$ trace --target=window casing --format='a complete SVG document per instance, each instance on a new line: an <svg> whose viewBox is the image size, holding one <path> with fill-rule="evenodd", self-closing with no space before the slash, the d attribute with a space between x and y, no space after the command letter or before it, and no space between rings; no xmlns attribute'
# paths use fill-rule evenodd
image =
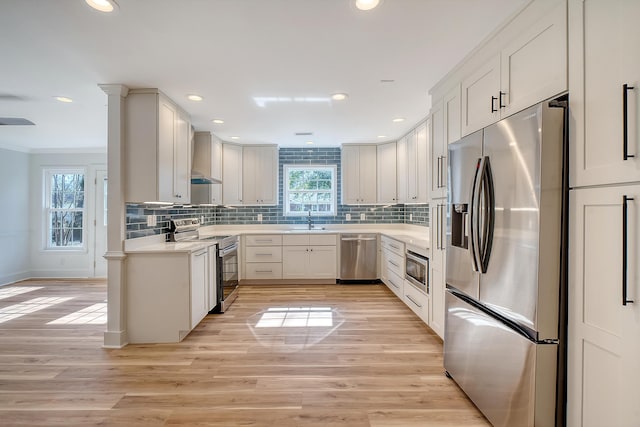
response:
<svg viewBox="0 0 640 427"><path fill-rule="evenodd" d="M336 165L284 165L283 214L287 216L304 216L310 212L314 216L336 216L337 188L336 183L337 169Z"/></svg>
<svg viewBox="0 0 640 427"><path fill-rule="evenodd" d="M85 228L86 216L85 189L85 178L86 174L84 169L44 169L45 186L45 248L53 250L86 250L86 232Z"/></svg>

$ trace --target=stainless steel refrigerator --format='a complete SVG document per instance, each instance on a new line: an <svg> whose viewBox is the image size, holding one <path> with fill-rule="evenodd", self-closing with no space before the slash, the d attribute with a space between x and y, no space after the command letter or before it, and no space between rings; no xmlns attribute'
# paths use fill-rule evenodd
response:
<svg viewBox="0 0 640 427"><path fill-rule="evenodd" d="M444 349L444 365L448 375L453 378L494 426L555 426L556 421L560 323L562 219L564 190L563 171L564 129L564 110L554 101L536 105L449 145L446 271L446 315Z"/></svg>

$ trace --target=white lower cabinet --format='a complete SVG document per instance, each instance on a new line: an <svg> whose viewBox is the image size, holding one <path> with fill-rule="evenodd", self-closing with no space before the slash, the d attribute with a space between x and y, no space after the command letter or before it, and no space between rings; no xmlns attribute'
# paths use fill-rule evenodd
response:
<svg viewBox="0 0 640 427"><path fill-rule="evenodd" d="M335 234L311 235L307 234L283 235L283 265L282 275L283 279L336 279L337 275L337 240Z"/></svg>
<svg viewBox="0 0 640 427"><path fill-rule="evenodd" d="M180 252L128 253L126 264L127 331L129 343L153 343L180 342L208 313L209 261L207 248L192 253Z"/></svg>
<svg viewBox="0 0 640 427"><path fill-rule="evenodd" d="M244 239L245 244L243 249L244 259L244 274L243 278L249 280L267 280L282 279L282 236L278 235L247 235Z"/></svg>
<svg viewBox="0 0 640 427"><path fill-rule="evenodd" d="M395 293L397 297L403 300L404 284L404 279L399 276L393 272L389 271L384 281L384 282L391 291Z"/></svg>
<svg viewBox="0 0 640 427"><path fill-rule="evenodd" d="M406 305L420 317L425 323L429 324L429 299L427 294L419 290L409 282L405 280L403 288L403 296L402 298Z"/></svg>
<svg viewBox="0 0 640 427"><path fill-rule="evenodd" d="M430 297L429 326L442 338L444 338L445 314L445 298L446 282L445 278L446 264L446 199L436 199L430 205L430 230L431 234L430 267Z"/></svg>
<svg viewBox="0 0 640 427"><path fill-rule="evenodd" d="M191 278L190 282L191 310L191 328L195 327L208 313L208 291L209 287L208 278L208 253L206 248L191 255Z"/></svg>
<svg viewBox="0 0 640 427"><path fill-rule="evenodd" d="M570 209L572 216L570 227L569 271L568 384L567 425L593 427L606 425L624 427L637 426L640 419L640 407L636 390L640 381L640 258L640 185L571 190Z"/></svg>

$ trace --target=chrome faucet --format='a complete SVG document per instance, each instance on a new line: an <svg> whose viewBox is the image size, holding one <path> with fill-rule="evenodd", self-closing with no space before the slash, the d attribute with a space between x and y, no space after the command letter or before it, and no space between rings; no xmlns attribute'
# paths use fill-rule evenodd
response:
<svg viewBox="0 0 640 427"><path fill-rule="evenodd" d="M308 228L310 231L313 227L314 229L313 218L311 216L311 211L309 211L308 214L308 218L307 220L308 224Z"/></svg>

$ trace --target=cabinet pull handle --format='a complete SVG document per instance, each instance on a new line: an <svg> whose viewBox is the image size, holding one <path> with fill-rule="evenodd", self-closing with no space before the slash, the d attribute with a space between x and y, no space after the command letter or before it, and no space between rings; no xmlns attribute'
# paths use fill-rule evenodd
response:
<svg viewBox="0 0 640 427"><path fill-rule="evenodd" d="M491 113L497 112L498 111L495 107L495 101L499 100L498 99L497 97L492 96L491 99Z"/></svg>
<svg viewBox="0 0 640 427"><path fill-rule="evenodd" d="M406 295L405 293L406 298L409 300L418 307L421 308L422 308L422 305L417 302L409 295Z"/></svg>
<svg viewBox="0 0 640 427"><path fill-rule="evenodd" d="M505 108L506 106L507 105L503 104L503 96L507 94L505 92L499 91L499 108Z"/></svg>
<svg viewBox="0 0 640 427"><path fill-rule="evenodd" d="M271 270L256 270L256 273L273 273L273 271Z"/></svg>
<svg viewBox="0 0 640 427"><path fill-rule="evenodd" d="M623 212L622 231L623 235L622 262L622 305L625 306L629 303L634 303L634 300L627 300L627 294L628 289L627 286L627 277L628 255L628 201L633 201L634 199L627 196L628 195L623 195Z"/></svg>
<svg viewBox="0 0 640 427"><path fill-rule="evenodd" d="M389 244L389 246L395 249L398 249L399 251L400 247L393 244Z"/></svg>
<svg viewBox="0 0 640 427"><path fill-rule="evenodd" d="M269 253L257 253L254 255L259 256L270 256L273 254Z"/></svg>
<svg viewBox="0 0 640 427"><path fill-rule="evenodd" d="M396 263L390 260L388 262L396 267L400 268L398 267L401 267Z"/></svg>
<svg viewBox="0 0 640 427"><path fill-rule="evenodd" d="M445 160L446 162L446 157L444 156L442 156L442 166L440 170L441 172L442 177L441 180L441 188L447 187L446 186L446 165Z"/></svg>
<svg viewBox="0 0 640 427"><path fill-rule="evenodd" d="M628 158L632 158L636 156L628 153L628 91L634 89L634 87L627 84L623 84L623 160L628 160Z"/></svg>
<svg viewBox="0 0 640 427"><path fill-rule="evenodd" d="M390 282L395 288L399 289L399 286L394 283L393 281L389 280L389 284Z"/></svg>

